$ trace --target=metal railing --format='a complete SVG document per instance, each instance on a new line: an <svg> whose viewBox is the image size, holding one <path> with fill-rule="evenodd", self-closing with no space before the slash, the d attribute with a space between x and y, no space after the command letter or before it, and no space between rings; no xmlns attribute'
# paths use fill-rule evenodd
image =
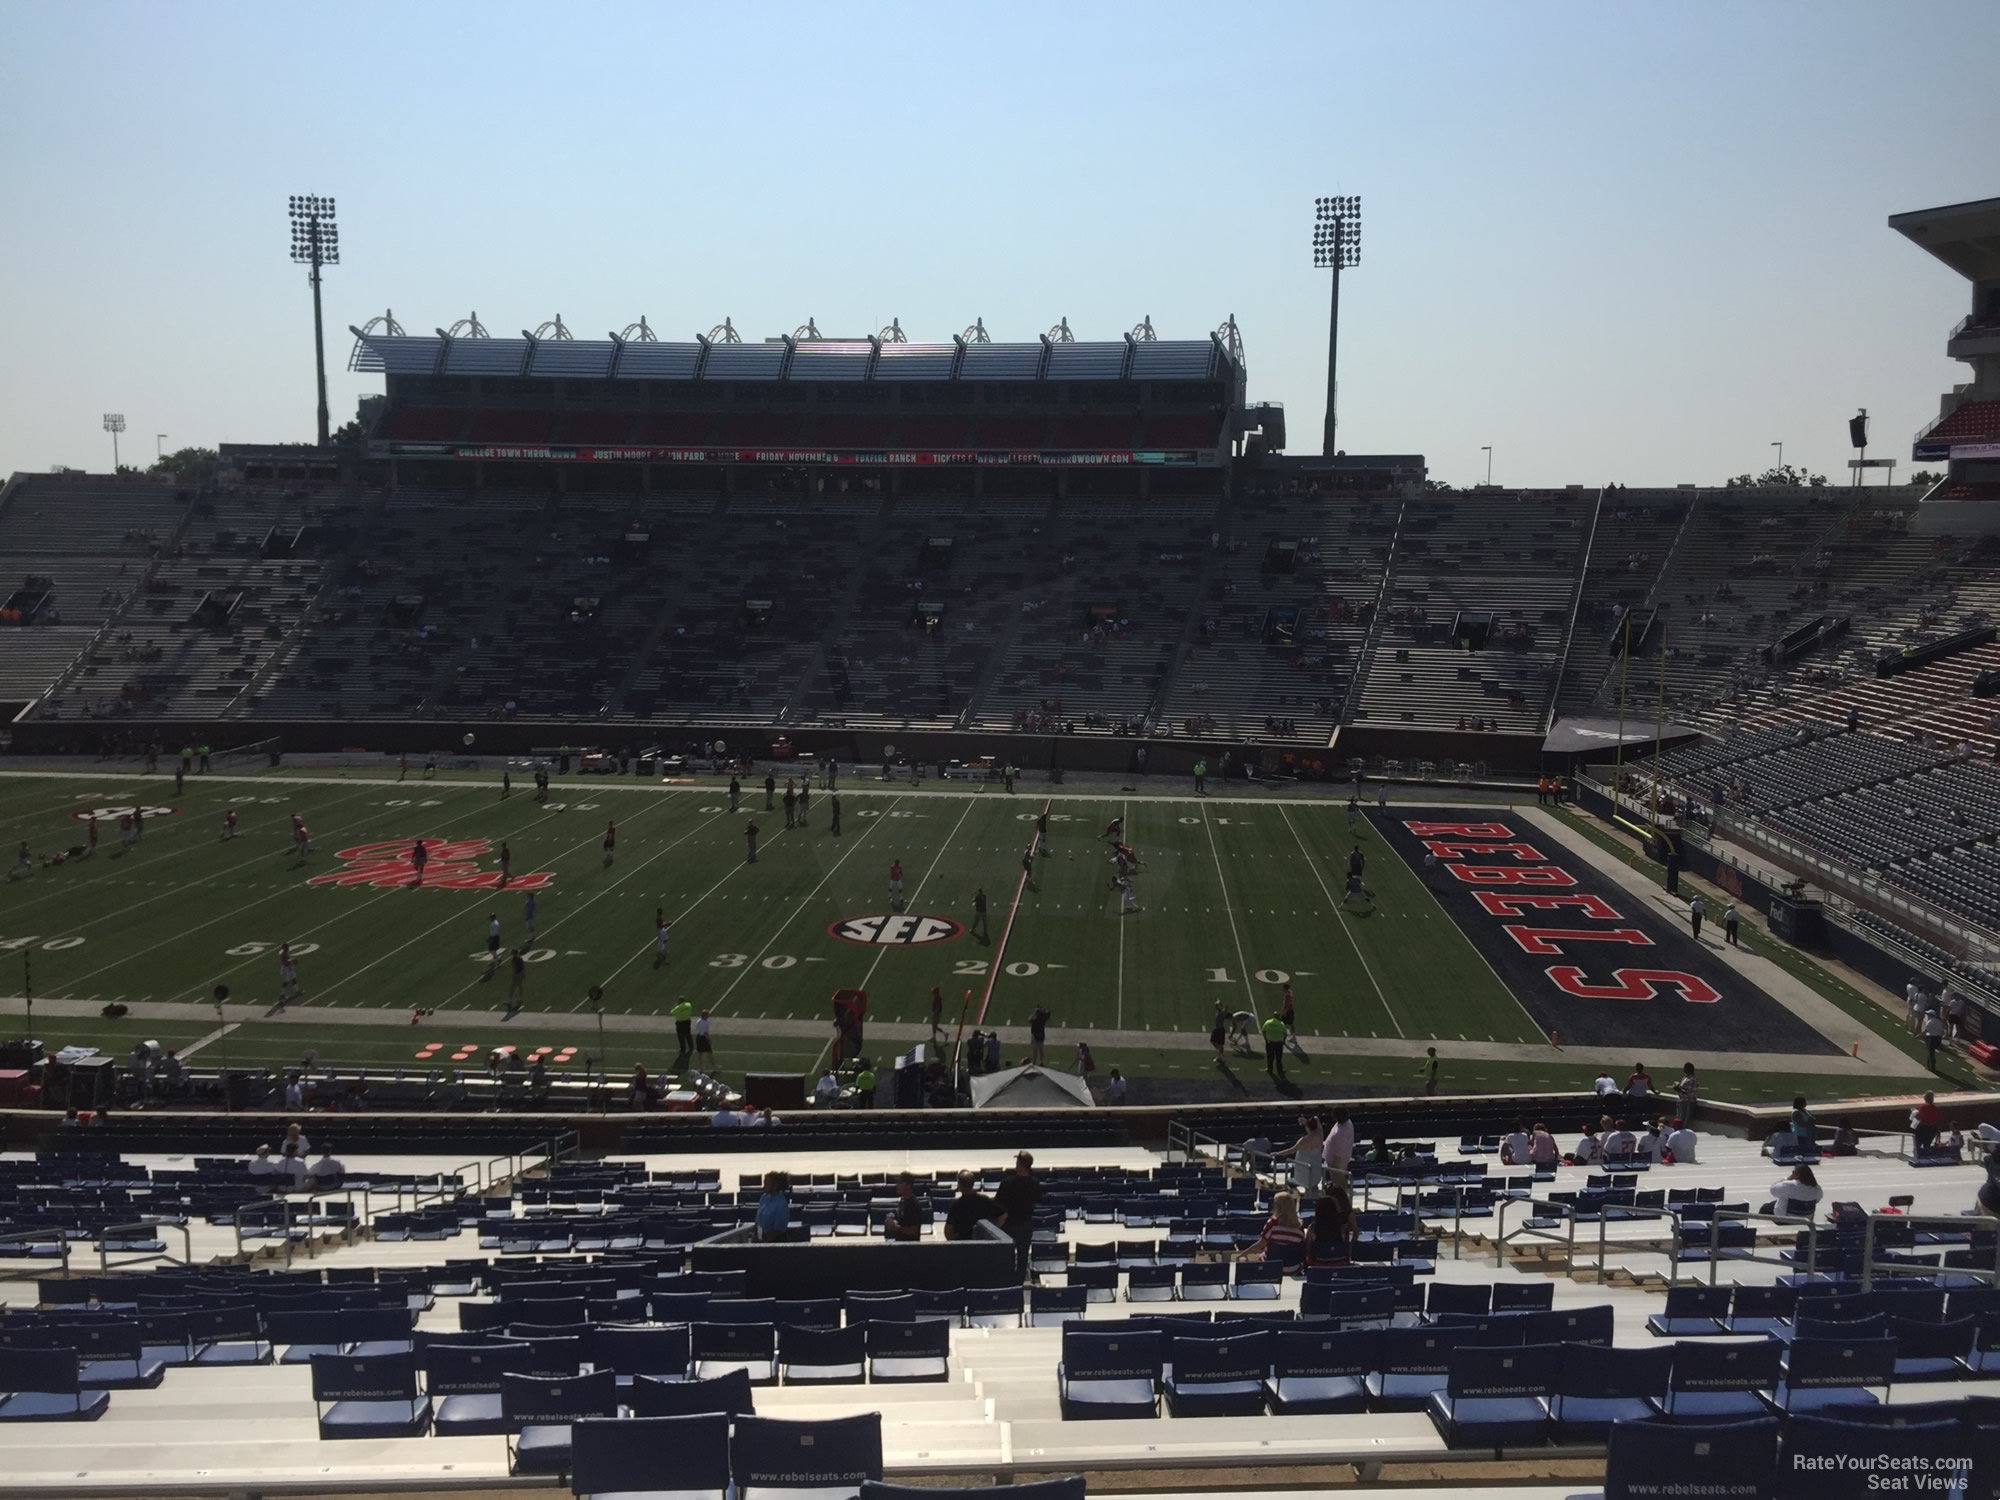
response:
<svg viewBox="0 0 2000 1500"><path fill-rule="evenodd" d="M103 1228L96 1232L100 1273L126 1270L155 1261L174 1261L170 1250L118 1252L131 1257L112 1263L111 1256L114 1252L108 1243L111 1239L140 1232L156 1235L165 1230L177 1231L182 1236L183 1246L180 1264L193 1265L191 1232L186 1223L163 1220L143 1220L134 1223Z"/></svg>
<svg viewBox="0 0 2000 1500"><path fill-rule="evenodd" d="M1868 1213L1863 1225L1861 1268L1862 1290L1871 1290L1876 1272L1895 1275L1923 1274L1923 1268L1904 1260L1877 1260L1878 1226L1923 1232L1928 1225L1932 1233L1946 1235L1945 1239L1931 1241L1932 1245L1962 1245L1968 1251L1976 1250L1979 1231L1994 1235L1992 1267L1939 1267L1950 1274L1970 1276L1989 1285L2000 1285L2000 1222L1983 1216L1909 1215L1878 1210ZM1891 1248L1908 1250L1922 1247L1898 1245Z"/></svg>
<svg viewBox="0 0 2000 1500"><path fill-rule="evenodd" d="M1678 1271L1686 1248L1705 1249L1709 1285L1716 1285L1718 1265L1725 1259L1737 1263L1764 1264L1795 1272L1801 1270L1797 1262L1785 1260L1780 1253L1758 1254L1761 1239L1754 1237L1748 1246L1723 1246L1719 1227L1725 1223L1744 1222L1753 1225L1791 1226L1807 1232L1805 1275L1817 1274L1819 1254L1819 1227L1811 1216L1764 1214L1746 1210L1717 1210L1704 1225L1680 1224L1677 1228L1668 1277L1669 1287L1678 1285Z"/></svg>
<svg viewBox="0 0 2000 1500"><path fill-rule="evenodd" d="M71 1271L72 1243L67 1230L60 1228L47 1228L38 1230L0 1234L0 1246L31 1245L53 1241L60 1248L59 1265L61 1274L67 1278Z"/></svg>

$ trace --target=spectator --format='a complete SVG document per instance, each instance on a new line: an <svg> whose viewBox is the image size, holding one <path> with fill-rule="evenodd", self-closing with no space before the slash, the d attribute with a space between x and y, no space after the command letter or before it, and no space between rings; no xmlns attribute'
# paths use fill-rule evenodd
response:
<svg viewBox="0 0 2000 1500"><path fill-rule="evenodd" d="M1937 1053L1945 1034L1945 1022L1942 1007L1934 1004L1926 1010L1922 1025L1926 1067L1933 1072L1937 1072Z"/></svg>
<svg viewBox="0 0 2000 1500"><path fill-rule="evenodd" d="M1859 1137L1850 1120L1843 1118L1836 1129L1833 1139L1832 1151L1835 1156L1854 1156L1858 1154Z"/></svg>
<svg viewBox="0 0 2000 1500"><path fill-rule="evenodd" d="M1333 1113L1330 1127L1326 1132L1322 1153L1324 1172L1323 1183L1343 1187L1349 1182L1350 1166L1356 1143L1355 1127L1345 1108L1337 1108Z"/></svg>
<svg viewBox="0 0 2000 1500"><path fill-rule="evenodd" d="M1576 1165L1596 1164L1602 1157L1602 1146L1594 1126L1586 1121L1570 1159Z"/></svg>
<svg viewBox="0 0 2000 1500"><path fill-rule="evenodd" d="M1628 1099L1635 1101L1642 1101L1652 1093L1652 1081L1643 1062L1638 1062L1626 1082L1624 1091Z"/></svg>
<svg viewBox="0 0 2000 1500"><path fill-rule="evenodd" d="M1807 1150L1816 1148L1816 1122L1808 1109L1805 1096L1795 1096L1789 1126L1799 1149Z"/></svg>
<svg viewBox="0 0 2000 1500"><path fill-rule="evenodd" d="M1306 1232L1299 1216L1297 1195L1288 1191L1280 1191L1273 1196L1271 1213L1265 1222L1258 1238L1252 1245L1237 1253L1236 1259L1268 1259L1280 1261L1288 1266L1297 1264L1301 1258Z"/></svg>
<svg viewBox="0 0 2000 1500"><path fill-rule="evenodd" d="M963 1170L958 1177L958 1194L947 1210L943 1236L947 1240L964 1240L977 1238L977 1225L996 1219L999 1211L995 1201L980 1193L973 1173Z"/></svg>
<svg viewBox="0 0 2000 1500"><path fill-rule="evenodd" d="M832 1107L837 1103L840 1093L840 1083L837 1075L830 1067L817 1082L814 1095L814 1104L823 1107Z"/></svg>
<svg viewBox="0 0 2000 1500"><path fill-rule="evenodd" d="M1536 1123L1529 1144L1529 1154L1536 1167L1555 1167L1560 1161L1559 1147L1545 1124Z"/></svg>
<svg viewBox="0 0 2000 1500"><path fill-rule="evenodd" d="M310 1143L297 1122L287 1126L283 1145L302 1161L306 1158L310 1150Z"/></svg>
<svg viewBox="0 0 2000 1500"><path fill-rule="evenodd" d="M1504 1139L1502 1149L1502 1164L1517 1166L1527 1164L1531 1147L1531 1138L1526 1120L1517 1120L1513 1129Z"/></svg>
<svg viewBox="0 0 2000 1500"><path fill-rule="evenodd" d="M1637 1141L1632 1132L1626 1128L1622 1120L1616 1120L1611 1132L1603 1140L1603 1154L1607 1159L1630 1158L1636 1151Z"/></svg>
<svg viewBox="0 0 2000 1500"><path fill-rule="evenodd" d="M627 1096L627 1104L629 1108L636 1110L648 1107L652 1101L652 1092L646 1069L641 1065L635 1065L628 1085Z"/></svg>
<svg viewBox="0 0 2000 1500"><path fill-rule="evenodd" d="M278 1166L279 1185L285 1190L295 1191L305 1189L307 1177L307 1165L304 1154L294 1143L288 1141L283 1148L283 1154Z"/></svg>
<svg viewBox="0 0 2000 1500"><path fill-rule="evenodd" d="M1000 1212L999 1223L1014 1241L1018 1274L1024 1281L1027 1274L1034 1212L1041 1195L1040 1184L1033 1174L1033 1156L1025 1151L1017 1155L1012 1172L1003 1179L994 1200Z"/></svg>
<svg viewBox="0 0 2000 1500"><path fill-rule="evenodd" d="M1126 1102L1127 1092L1127 1081L1118 1066L1114 1065L1109 1069L1105 1090L1105 1103L1110 1106L1122 1105Z"/></svg>
<svg viewBox="0 0 2000 1500"><path fill-rule="evenodd" d="M310 1165L309 1172L313 1187L318 1190L329 1190L341 1187L344 1181L345 1168L343 1163L331 1153L330 1146L322 1144L319 1158Z"/></svg>
<svg viewBox="0 0 2000 1500"><path fill-rule="evenodd" d="M711 1117L711 1125L719 1127L737 1127L744 1124L745 1117L725 1101Z"/></svg>
<svg viewBox="0 0 2000 1500"><path fill-rule="evenodd" d="M766 1172L755 1218L755 1236L758 1241L771 1241L783 1239L790 1228L789 1178L785 1173L777 1171Z"/></svg>
<svg viewBox="0 0 2000 1500"><path fill-rule="evenodd" d="M1802 1163L1793 1168L1789 1176L1774 1184L1771 1189L1773 1214L1779 1216L1802 1216L1810 1219L1822 1196L1822 1190L1811 1167Z"/></svg>
<svg viewBox="0 0 2000 1500"><path fill-rule="evenodd" d="M1988 1218L2000 1218L2000 1150L1989 1150L1985 1163L1986 1177L1978 1191L1976 1199L1976 1210L1979 1215ZM1988 1127L1983 1125L1979 1128L1984 1132ZM1982 1142L1986 1139L1982 1134Z"/></svg>
<svg viewBox="0 0 2000 1500"><path fill-rule="evenodd" d="M906 1171L899 1175L896 1186L896 1201L884 1226L885 1238L891 1241L910 1242L920 1240L931 1217L929 1206L916 1196L913 1175Z"/></svg>
<svg viewBox="0 0 2000 1500"><path fill-rule="evenodd" d="M1279 1153L1292 1158L1292 1179L1302 1195L1316 1195L1318 1184L1325 1169L1324 1156L1325 1132L1316 1116L1306 1113L1299 1116L1300 1137L1292 1146Z"/></svg>
<svg viewBox="0 0 2000 1500"><path fill-rule="evenodd" d="M1650 1163L1658 1164L1663 1161L1666 1150L1665 1141L1660 1122L1656 1120L1649 1125L1645 1135L1640 1138L1637 1144L1637 1153Z"/></svg>
<svg viewBox="0 0 2000 1500"><path fill-rule="evenodd" d="M1666 1149L1675 1164L1692 1164L1697 1162L1697 1137L1684 1118L1674 1120L1672 1129L1666 1137Z"/></svg>
<svg viewBox="0 0 2000 1500"><path fill-rule="evenodd" d="M1676 1084L1676 1090L1680 1119L1691 1123L1694 1117L1699 1084L1695 1066L1691 1061L1684 1063L1682 1075Z"/></svg>
<svg viewBox="0 0 2000 1500"><path fill-rule="evenodd" d="M1914 1147L1917 1153L1925 1153L1933 1147L1940 1133L1942 1118L1932 1091L1925 1091L1920 1104L1912 1111L1911 1120Z"/></svg>
<svg viewBox="0 0 2000 1500"><path fill-rule="evenodd" d="M1349 1262L1356 1227L1351 1210L1351 1200L1345 1188L1331 1186L1316 1201L1313 1218L1306 1233L1306 1265L1313 1267L1338 1266Z"/></svg>
<svg viewBox="0 0 2000 1500"><path fill-rule="evenodd" d="M1600 1097L1610 1095L1619 1092L1618 1085L1614 1077L1608 1069L1601 1069L1594 1082L1595 1091Z"/></svg>
<svg viewBox="0 0 2000 1500"><path fill-rule="evenodd" d="M260 1185L267 1187L272 1185L269 1180L280 1175L280 1163L272 1156L272 1148L268 1145L260 1145L256 1150L249 1164L248 1172L251 1178L260 1180ZM75 1111L71 1111L64 1124L75 1124Z"/></svg>

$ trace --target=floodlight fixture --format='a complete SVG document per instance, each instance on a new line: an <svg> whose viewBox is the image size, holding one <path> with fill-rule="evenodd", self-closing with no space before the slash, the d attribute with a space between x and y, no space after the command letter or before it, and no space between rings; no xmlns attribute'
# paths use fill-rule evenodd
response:
<svg viewBox="0 0 2000 1500"><path fill-rule="evenodd" d="M115 477L119 467L119 455L118 436L126 430L126 417L119 413L104 413L102 420L103 431L111 435L114 452L114 464L112 473Z"/></svg>
<svg viewBox="0 0 2000 1500"><path fill-rule="evenodd" d="M322 268L340 263L339 239L335 200L332 196L292 195L287 202L291 229L291 260L309 267L309 280L313 293L315 355L318 400L317 409L317 435L320 448L329 447L330 431L325 363L321 290Z"/></svg>
<svg viewBox="0 0 2000 1500"><path fill-rule="evenodd" d="M1326 401L1322 450L1327 458L1336 454L1337 357L1340 272L1360 264L1361 202L1359 195L1327 195L1316 197L1312 240L1313 266L1333 271L1330 301Z"/></svg>

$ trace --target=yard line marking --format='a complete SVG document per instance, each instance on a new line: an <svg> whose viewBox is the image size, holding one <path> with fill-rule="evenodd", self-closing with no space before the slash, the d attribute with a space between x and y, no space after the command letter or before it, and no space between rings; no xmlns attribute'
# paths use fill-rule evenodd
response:
<svg viewBox="0 0 2000 1500"><path fill-rule="evenodd" d="M1219 888L1222 894L1225 911L1250 1009L1253 1014L1261 1014L1254 991L1251 987L1251 979L1224 879L1222 875L1220 858L1205 805L1202 810L1202 823L1211 848L1211 867L1215 869Z"/></svg>
<svg viewBox="0 0 2000 1500"><path fill-rule="evenodd" d="M184 1059L195 1054L210 1044L220 1040L239 1028L244 1023L236 1022L228 1022L202 1036L194 1041L179 1048L177 1055Z"/></svg>
<svg viewBox="0 0 2000 1500"><path fill-rule="evenodd" d="M724 875L712 884L699 896L692 899L670 919L669 926L682 921L723 884L748 865L748 859L734 862ZM636 951L600 982L605 987L656 945L651 939L639 946ZM765 847L777 841L789 829L778 829L773 832L769 840L765 841ZM715 817L728 816L718 813ZM729 899L726 893L721 899Z"/></svg>
<svg viewBox="0 0 2000 1500"><path fill-rule="evenodd" d="M986 984L974 1024L976 1028L983 1025L992 994L1003 964L1006 947L1019 910L1021 899L1029 880L1029 870L1024 867L1017 879L1017 886L1000 942L989 965ZM1053 799L1045 799L1042 811L1047 812Z"/></svg>
<svg viewBox="0 0 2000 1500"><path fill-rule="evenodd" d="M1342 906L1332 895L1312 856L1289 817L1289 809L1280 805L1281 816L1292 834L1308 867L1333 910L1334 923L1350 943L1399 1038L1408 1039L1380 984L1352 932L1347 929L1342 918Z"/></svg>
<svg viewBox="0 0 2000 1500"><path fill-rule="evenodd" d="M1118 930L1119 934L1117 964L1116 1029L1123 1029L1123 982L1125 935L1121 894L1121 907ZM1120 833L1122 838L1126 831L1126 821L1129 816L1129 800L1121 802Z"/></svg>
<svg viewBox="0 0 2000 1500"><path fill-rule="evenodd" d="M465 912L461 909L449 913L439 921L422 930L394 948L390 949L321 990L317 997L321 999L343 985L351 982L378 965L433 934L445 926L465 921ZM552 857L548 862L552 865L572 856L580 850L601 840L601 833L594 832L587 835L581 840ZM523 835L560 814L545 813L542 817L522 830ZM538 936L536 946L540 946L542 941L560 925L563 919L559 919ZM627 820L627 826L641 817L654 806L664 805L659 802L640 809ZM429 1007L435 1009L448 1003L465 992L469 985L459 989L435 1006ZM577 907L578 912L586 908L598 897L594 896ZM496 896L506 894L506 887L499 887L493 892ZM688 837L702 825L698 825L696 830L691 830ZM639 869L644 867L643 861ZM600 896L606 892L599 892Z"/></svg>
<svg viewBox="0 0 2000 1500"><path fill-rule="evenodd" d="M712 1014L718 1011L737 986L755 970L790 923L792 915L808 904L873 833L889 821L884 817L873 821L868 828L859 834L814 887L799 902L797 908L780 921L771 936L712 1004L708 1008ZM888 810L892 810L903 798L899 796L892 801Z"/></svg>

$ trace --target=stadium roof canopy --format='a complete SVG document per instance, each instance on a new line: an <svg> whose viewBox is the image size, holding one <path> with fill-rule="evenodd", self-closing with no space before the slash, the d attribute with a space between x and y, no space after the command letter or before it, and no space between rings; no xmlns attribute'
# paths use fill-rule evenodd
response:
<svg viewBox="0 0 2000 1500"><path fill-rule="evenodd" d="M508 377L677 381L711 380L831 383L989 381L1053 382L1160 381L1206 382L1226 378L1233 369L1221 339L1064 342L1045 337L1030 343L978 343L957 339L945 344L790 338L754 343L637 341L473 337L390 335L354 329L357 341L350 369L403 377Z"/></svg>
<svg viewBox="0 0 2000 1500"><path fill-rule="evenodd" d="M1887 224L1970 281L2000 280L2000 197L1892 215Z"/></svg>

